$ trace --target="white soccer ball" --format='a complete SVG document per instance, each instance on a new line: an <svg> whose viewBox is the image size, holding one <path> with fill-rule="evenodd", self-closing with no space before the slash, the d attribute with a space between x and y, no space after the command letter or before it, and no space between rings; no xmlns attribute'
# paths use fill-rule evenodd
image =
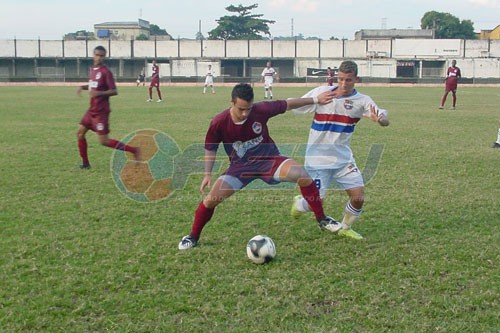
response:
<svg viewBox="0 0 500 333"><path fill-rule="evenodd" d="M247 256L253 263L257 264L261 264L266 263L270 261L275 257L276 253L276 247L272 239L265 235L255 235L247 244Z"/></svg>

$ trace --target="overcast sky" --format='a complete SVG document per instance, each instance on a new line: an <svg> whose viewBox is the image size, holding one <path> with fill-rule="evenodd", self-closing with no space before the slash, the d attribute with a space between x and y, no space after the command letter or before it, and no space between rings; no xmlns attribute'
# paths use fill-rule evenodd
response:
<svg viewBox="0 0 500 333"><path fill-rule="evenodd" d="M432 11L447 12L463 20L468 19L473 22L475 31L492 29L500 24L500 0L397 0L376 1L372 0L256 0L251 1L195 0L87 0L83 1L61 0L0 0L0 39L29 39L60 40L64 34L81 30L94 31L93 27L95 23L126 21L136 21L141 18L164 29L175 38L194 38L201 22L201 31L206 38L209 31L217 26L216 20L225 15L234 15L224 9L230 5L249 5L257 3L259 7L251 12L255 14L262 14L265 19L277 21L269 27L273 36L288 36L301 34L305 37L313 36L328 39L332 37L354 39L354 33L362 29L399 28L420 28L420 21L425 12Z"/></svg>

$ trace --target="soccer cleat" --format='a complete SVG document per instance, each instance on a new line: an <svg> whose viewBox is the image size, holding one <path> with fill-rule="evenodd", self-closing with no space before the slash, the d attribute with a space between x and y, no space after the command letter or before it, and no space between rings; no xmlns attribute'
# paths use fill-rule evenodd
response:
<svg viewBox="0 0 500 333"><path fill-rule="evenodd" d="M444 107L443 106L439 106L439 109L443 109Z"/></svg>
<svg viewBox="0 0 500 333"><path fill-rule="evenodd" d="M356 240L360 240L364 237L360 234L351 229L343 229L338 232L338 235L348 237Z"/></svg>
<svg viewBox="0 0 500 333"><path fill-rule="evenodd" d="M496 142L492 145L492 148L500 148L500 143Z"/></svg>
<svg viewBox="0 0 500 333"><path fill-rule="evenodd" d="M185 235L181 240L178 245L179 250L185 250L190 249L196 246L197 244L197 240L193 237L190 235Z"/></svg>
<svg viewBox="0 0 500 333"><path fill-rule="evenodd" d="M450 110L455 110L456 109L454 105L453 107L450 108Z"/></svg>
<svg viewBox="0 0 500 333"><path fill-rule="evenodd" d="M152 102L152 99L147 99L146 102Z"/></svg>
<svg viewBox="0 0 500 333"><path fill-rule="evenodd" d="M318 224L319 228L323 231L327 230L333 233L337 233L342 227L341 223L337 222L336 220L331 217L327 216L325 216Z"/></svg>
<svg viewBox="0 0 500 333"><path fill-rule="evenodd" d="M89 169L91 168L90 164L82 164L78 167L81 169Z"/></svg>
<svg viewBox="0 0 500 333"><path fill-rule="evenodd" d="M162 102L162 99L158 99L157 102L158 103Z"/></svg>
<svg viewBox="0 0 500 333"><path fill-rule="evenodd" d="M297 209L297 202L303 197L300 195L298 195L294 197L292 206L290 212L291 216L295 219L299 219L305 212L303 212Z"/></svg>

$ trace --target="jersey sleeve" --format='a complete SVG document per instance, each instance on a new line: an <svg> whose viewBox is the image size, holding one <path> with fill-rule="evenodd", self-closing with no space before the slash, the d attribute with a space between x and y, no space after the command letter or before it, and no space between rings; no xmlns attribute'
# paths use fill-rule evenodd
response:
<svg viewBox="0 0 500 333"><path fill-rule="evenodd" d="M206 150L215 151L217 151L219 144L222 140L222 138L218 129L217 123L213 120L212 121L207 131L207 133L205 139L205 144L204 146Z"/></svg>
<svg viewBox="0 0 500 333"><path fill-rule="evenodd" d="M112 90L116 89L116 85L113 74L110 69L109 71L108 69L106 77L106 85L108 86L108 90Z"/></svg>
<svg viewBox="0 0 500 333"><path fill-rule="evenodd" d="M318 105L319 104L311 104L298 108L294 109L291 111L295 114L300 114L311 113L316 112ZM301 97L302 98L311 98L317 96L323 92L331 88L322 86L311 90Z"/></svg>

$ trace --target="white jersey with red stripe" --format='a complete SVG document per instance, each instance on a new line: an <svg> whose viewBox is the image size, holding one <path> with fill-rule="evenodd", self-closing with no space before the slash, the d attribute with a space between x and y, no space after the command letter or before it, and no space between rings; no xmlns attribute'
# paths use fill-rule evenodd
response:
<svg viewBox="0 0 500 333"><path fill-rule="evenodd" d="M379 108L369 96L360 93L354 90L351 95L339 97L335 98L331 103L324 105L315 104L309 105L293 110L293 112L298 114L309 113L314 113L314 116L310 131L309 136L305 159L305 166L309 169L338 169L355 162L350 145L352 136L357 123L365 113L370 112L370 106L373 105L378 113L387 115L387 111ZM310 91L302 97L304 98L317 96L323 92L329 90L335 90L338 86L320 86Z"/></svg>
<svg viewBox="0 0 500 333"><path fill-rule="evenodd" d="M275 69L272 67L267 67L262 71L261 76L265 78L264 79L266 84L271 84L272 86L274 76L276 73Z"/></svg>

